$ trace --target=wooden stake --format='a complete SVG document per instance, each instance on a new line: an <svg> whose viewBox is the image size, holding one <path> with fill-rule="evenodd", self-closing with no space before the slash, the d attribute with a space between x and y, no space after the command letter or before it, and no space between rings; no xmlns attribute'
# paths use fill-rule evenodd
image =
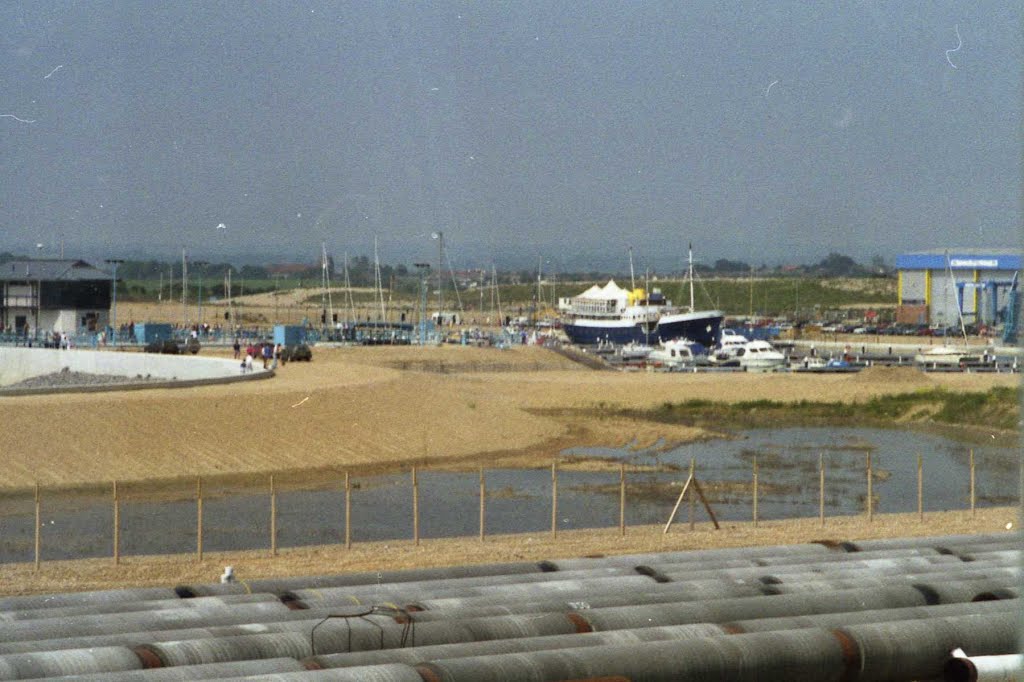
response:
<svg viewBox="0 0 1024 682"><path fill-rule="evenodd" d="M419 494L417 473L417 469L413 465L412 470L413 507L413 534L414 544L418 546L419 542Z"/></svg>
<svg viewBox="0 0 1024 682"><path fill-rule="evenodd" d="M873 518L873 475L871 454L869 451L866 455L867 485L867 513L868 521L871 522Z"/></svg>
<svg viewBox="0 0 1024 682"><path fill-rule="evenodd" d="M970 470L970 506L972 518L974 518L976 514L976 480L975 473L976 475L974 450L971 448L969 458Z"/></svg>
<svg viewBox="0 0 1024 682"><path fill-rule="evenodd" d="M717 519L712 509L703 492L698 480L695 478L692 480L694 489L691 493L691 500L695 493L700 499L716 530L720 529Z"/></svg>
<svg viewBox="0 0 1024 682"><path fill-rule="evenodd" d="M753 522L754 527L758 526L759 519L758 510L758 495L759 491L758 482L758 467L757 458L756 454L753 458L753 488L752 492Z"/></svg>
<svg viewBox="0 0 1024 682"><path fill-rule="evenodd" d="M679 508L693 480L692 475L690 476L684 484L675 504L668 520L663 530L663 534L667 534L668 531L673 522Z"/></svg>
<svg viewBox="0 0 1024 682"><path fill-rule="evenodd" d="M351 548L351 493L350 476L348 470L345 473L345 543L346 550Z"/></svg>
<svg viewBox="0 0 1024 682"><path fill-rule="evenodd" d="M39 486L36 482L34 496L35 518L34 543L34 569L37 573L40 569L41 557L41 508Z"/></svg>
<svg viewBox="0 0 1024 682"><path fill-rule="evenodd" d="M557 534L557 517L558 495L557 461L557 460L552 462L552 505L551 528L551 533L553 537Z"/></svg>
<svg viewBox="0 0 1024 682"><path fill-rule="evenodd" d="M201 477L197 475L196 486L197 520L197 543L196 552L198 561L202 563L203 557L203 503L202 484Z"/></svg>
<svg viewBox="0 0 1024 682"><path fill-rule="evenodd" d="M825 526L825 472L823 460L823 454L819 452L819 516L821 528Z"/></svg>
<svg viewBox="0 0 1024 682"><path fill-rule="evenodd" d="M120 563L120 509L117 481L113 480L113 554L115 566Z"/></svg>
<svg viewBox="0 0 1024 682"><path fill-rule="evenodd" d="M625 536L626 532L625 511L626 488L625 471L625 467L624 463L620 463L620 512L619 517L620 535Z"/></svg>
<svg viewBox="0 0 1024 682"><path fill-rule="evenodd" d="M270 482L271 507L270 522L270 539L271 555L276 557L277 553L277 497L273 475L270 475Z"/></svg>
<svg viewBox="0 0 1024 682"><path fill-rule="evenodd" d="M692 532L695 528L695 498L694 493L691 489L688 502L688 513L689 527ZM695 470L695 458L691 456L690 470L689 479L696 485Z"/></svg>
<svg viewBox="0 0 1024 682"><path fill-rule="evenodd" d="M917 504L919 520L923 522L923 468L922 455L918 452L917 459Z"/></svg>
<svg viewBox="0 0 1024 682"><path fill-rule="evenodd" d="M479 496L480 500L479 513L479 538L482 543L485 538L485 511L486 489L485 476L483 467L481 466L479 470Z"/></svg>

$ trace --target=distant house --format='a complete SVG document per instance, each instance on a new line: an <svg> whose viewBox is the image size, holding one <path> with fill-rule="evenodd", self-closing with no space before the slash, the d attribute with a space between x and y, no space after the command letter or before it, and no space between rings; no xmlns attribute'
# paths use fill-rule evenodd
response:
<svg viewBox="0 0 1024 682"><path fill-rule="evenodd" d="M23 334L54 333L75 333L81 330L97 331L108 325L112 294L112 279L110 274L81 260L14 260L0 264L0 325L5 331Z"/></svg>

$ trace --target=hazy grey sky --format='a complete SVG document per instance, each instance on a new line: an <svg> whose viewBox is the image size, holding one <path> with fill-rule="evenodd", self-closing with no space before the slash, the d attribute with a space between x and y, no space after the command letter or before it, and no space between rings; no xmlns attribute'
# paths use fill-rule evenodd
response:
<svg viewBox="0 0 1024 682"><path fill-rule="evenodd" d="M443 229L457 265L549 259L553 268L624 262L630 245L641 262L665 269L679 266L691 240L702 261L725 257L756 262L810 262L834 250L860 258L942 246L1018 246L1021 217L1021 11L1019 2L718 2L48 2L0 2L0 165L0 250L53 252L60 237L74 255L169 257L185 245L196 258L235 254L252 262L316 258L323 240L334 253L370 254L376 233L384 261L412 260L436 253L428 233Z"/></svg>

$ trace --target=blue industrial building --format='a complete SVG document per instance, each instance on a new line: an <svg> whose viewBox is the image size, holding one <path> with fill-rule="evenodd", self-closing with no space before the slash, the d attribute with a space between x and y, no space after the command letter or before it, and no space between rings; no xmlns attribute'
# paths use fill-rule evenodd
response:
<svg viewBox="0 0 1024 682"><path fill-rule="evenodd" d="M974 249L929 250L897 256L899 310L897 316L900 321L938 326L958 326L961 315L966 324L995 325L1007 321L1007 317L1014 319L1018 304L1017 299L1018 280L1024 261L1024 253L1018 250Z"/></svg>

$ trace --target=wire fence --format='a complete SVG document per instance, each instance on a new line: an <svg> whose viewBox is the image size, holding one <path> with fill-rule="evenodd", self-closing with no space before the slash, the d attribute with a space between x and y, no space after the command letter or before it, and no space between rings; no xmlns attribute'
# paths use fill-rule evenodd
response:
<svg viewBox="0 0 1024 682"><path fill-rule="evenodd" d="M656 471L624 464L583 471L575 461L554 461L549 469L479 469L473 472L415 468L398 474L354 476L342 471L332 485L313 488L271 475L262 484L230 485L220 479L183 481L157 489L153 484L112 482L106 494L40 489L7 493L0 508L0 562L34 562L107 556L117 565L126 554L192 554L200 561L208 551L264 550L275 556L282 547L342 545L385 540L421 540L445 537L473 537L484 543L489 535L515 533L557 533L584 528L616 528L624 536L632 526L662 524L680 508L679 525L691 528L708 519L695 491L699 489L717 520L752 522L755 526L770 521L817 516L823 528L833 516L863 515L869 523L879 511L923 513L936 510L967 509L1017 503L1017 493L1003 461L968 451L956 484L919 454L897 473L879 466L879 457L867 451L857 464L822 453L801 458L797 470L772 458L752 458L745 473L733 468L727 475L691 460L692 476L699 486L686 486L688 469Z"/></svg>

